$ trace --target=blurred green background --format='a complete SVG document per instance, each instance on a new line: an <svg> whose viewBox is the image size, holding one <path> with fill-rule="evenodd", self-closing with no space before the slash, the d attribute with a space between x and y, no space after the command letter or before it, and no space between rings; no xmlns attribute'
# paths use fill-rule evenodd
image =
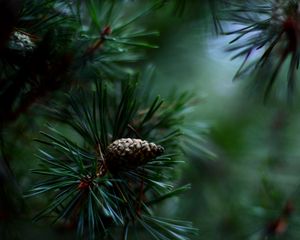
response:
<svg viewBox="0 0 300 240"><path fill-rule="evenodd" d="M299 115L298 97L292 106L279 97L273 97L265 104L258 100L250 90L247 80L233 82L232 79L242 60L230 61L231 54L225 51L229 38L215 34L207 1L188 1L184 11L180 14L171 7L161 9L144 19L143 24L150 29L158 29L161 33L159 38L152 40L161 47L154 50L149 50L147 59L140 66L154 65L156 69L153 83L154 91L165 97L172 91L190 91L195 93L197 99L193 112L189 113L188 119L203 126L203 136L205 140L204 146L214 154L207 157L190 154L187 163L183 167L180 183L192 183L192 189L178 199L162 207L159 211L172 212L177 217L193 221L195 226L199 229L199 235L194 239L260 239L269 224L281 214L282 209L288 200L292 201L295 209L289 222L288 230L275 239L300 239L300 220L298 216L299 198L298 184L300 183L300 167L299 158L300 154ZM23 189L27 189L34 180L28 169L33 168L37 163L34 154L36 149L32 139L38 137L38 131L43 129L44 120L39 117L32 122L25 118L16 123L21 140L15 143L16 154L13 168ZM22 227L24 232L30 231L34 235L29 238L40 237L47 239L65 239L64 235L37 225L28 224ZM143 3L139 3L127 11L134 11ZM30 203L30 208L34 208L35 198ZM8 136L12 139L17 139L17 136ZM26 129L32 129L30 133Z"/></svg>
<svg viewBox="0 0 300 240"><path fill-rule="evenodd" d="M273 239L300 239L300 224L298 215L300 174L299 151L299 98L297 97L291 106L280 94L284 86L277 84L275 91L279 92L278 96L273 97L265 104L258 98L251 88L249 80L232 81L234 75L243 59L231 60L232 55L225 50L231 39L225 36L216 36L212 22L212 18L204 1L188 3L183 16L176 17L162 14L165 19L160 22L168 23L162 32L160 48L152 58L157 68L158 88L167 92L174 87L183 90L194 91L199 99L194 111L190 117L195 121L199 121L209 128L209 133L206 138L206 146L216 154L215 158L207 159L195 156L191 157L182 172L182 182L192 182L192 189L179 200L178 215L194 221L195 225L200 228L198 239L268 239L261 237L270 224L279 217L288 199L293 203L294 209L292 216L288 221L288 229Z"/></svg>

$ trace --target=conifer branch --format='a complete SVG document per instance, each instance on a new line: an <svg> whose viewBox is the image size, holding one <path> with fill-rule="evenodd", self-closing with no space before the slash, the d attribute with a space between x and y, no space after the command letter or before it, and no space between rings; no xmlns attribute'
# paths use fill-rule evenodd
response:
<svg viewBox="0 0 300 240"><path fill-rule="evenodd" d="M45 150L40 149L39 157L42 162L41 168L33 171L34 173L45 176L46 180L38 184L29 192L28 196L33 196L48 192L55 192L55 196L48 207L36 216L36 220L51 216L54 222L61 221L76 221L81 236L86 236L91 239L111 228L125 228L125 236L129 234L127 225L138 223L156 239L189 239L188 235L195 230L190 227L185 227L185 223L181 222L182 226L172 223L168 220L161 219L154 217L151 207L163 200L168 199L188 189L187 186L177 189L172 186L171 180L178 161L174 159L174 149L177 135L173 135L163 142L166 147L171 144L173 150L158 157L149 158L146 162L135 163L128 169L126 165L117 168L109 162L118 160L122 164L131 164L135 161L141 161L143 155L123 155L121 148L119 153L109 152L118 150L107 145L117 139L122 144L121 138L132 137L132 133L127 126L132 125L141 103L137 101L137 83L129 81L122 89L120 103L116 106L100 106L111 101L102 97L112 98L119 95L115 92L109 97L102 83L96 83L96 91L91 100L86 99L87 94L81 90L76 98L69 96L70 105L62 110L53 111L55 118L72 127L75 132L81 136L83 143L78 145L68 138L63 136L58 130L50 126L52 134L44 133L45 139L37 141L47 146ZM181 107L186 102L186 98L180 98L175 104L170 111L156 107L157 99L155 99L148 111L143 113L143 124L138 123L140 133L150 140L152 131L156 131L160 128L169 129L177 125L177 108ZM144 123L151 121L156 114L157 122L151 132ZM155 144L144 142L150 151L154 151ZM103 108L108 109L105 115L100 114ZM106 122L105 129L99 124ZM110 158L108 154L118 154ZM138 148L134 151L146 151ZM96 226L103 226L98 230ZM104 171L98 172L101 167ZM143 143L139 140L137 144ZM114 118L114 121L107 121Z"/></svg>

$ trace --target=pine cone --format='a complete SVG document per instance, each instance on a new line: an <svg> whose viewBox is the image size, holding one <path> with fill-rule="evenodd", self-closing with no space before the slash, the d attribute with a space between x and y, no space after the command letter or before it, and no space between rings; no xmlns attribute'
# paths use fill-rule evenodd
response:
<svg viewBox="0 0 300 240"><path fill-rule="evenodd" d="M107 167L109 171L114 172L121 170L130 169L134 169L145 164L154 158L160 155L164 152L164 148L162 146L147 142L147 141L139 139L123 138L115 141L108 146L105 157Z"/></svg>
<svg viewBox="0 0 300 240"><path fill-rule="evenodd" d="M31 51L34 49L35 45L31 40L30 37L20 32L15 31L12 36L9 43L9 47L13 49L25 52L27 51Z"/></svg>

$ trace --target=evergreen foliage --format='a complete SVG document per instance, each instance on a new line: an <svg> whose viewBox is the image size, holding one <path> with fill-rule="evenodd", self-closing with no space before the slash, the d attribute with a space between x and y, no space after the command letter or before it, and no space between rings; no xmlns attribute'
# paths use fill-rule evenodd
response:
<svg viewBox="0 0 300 240"><path fill-rule="evenodd" d="M240 239L263 240L299 239L299 151L297 102L290 106L282 96L297 99L297 86L299 58L300 20L299 0L201 0L151 0L147 1L105 0L0 0L0 224L0 239L6 240L43 238L48 239L94 239L113 240L150 239L161 240ZM268 104L247 99L237 83L229 86L224 78L250 80L257 99L268 100ZM232 65L227 57L240 62L230 73ZM223 52L215 45L229 38L229 45L220 44ZM199 91L204 91L205 97L199 97Z"/></svg>
<svg viewBox="0 0 300 240"><path fill-rule="evenodd" d="M2 2L11 11L18 12L18 16L11 22L10 35L1 46L1 125L3 145L1 183L1 213L1 235L6 239L11 239L16 237L11 229L3 226L2 221L6 221L8 226L15 224L24 207L17 207L18 203L31 200L22 199L22 191L10 183L15 181L8 160L8 149L12 143L5 135L11 135L19 119L32 112L40 119L49 121L47 130L41 132L37 157L41 163L33 171L36 175L34 187L24 195L28 197L44 194L46 199L45 208L37 213L34 220L65 226L76 232L79 239L140 239L147 236L153 239L188 239L197 232L190 222L179 221L157 216L155 206L189 189L189 185L175 187L173 183L178 176L179 170L178 165L182 160L180 141L180 130L184 121L183 113L188 107L190 94L175 95L166 103L159 96L153 99L151 93L151 76L154 69L150 68L142 76L143 83L139 84L137 72L143 67L133 67L132 62L141 62L145 53L144 48L157 48L145 39L158 36L158 32L145 29L139 21L150 13L171 3L167 1L150 1L140 9L130 9L125 1L104 1L26 0L21 3L16 1L11 4ZM116 140L124 138L140 139L162 145L165 150L163 154L150 155L146 162L141 159L134 159L143 163L129 169L108 167L108 146ZM184 5L179 1L174 6L176 11L180 12ZM20 200L11 202L17 195ZM11 209L18 210L13 215Z"/></svg>
<svg viewBox="0 0 300 240"><path fill-rule="evenodd" d="M286 61L290 65L287 73L287 89L290 98L292 96L297 75L296 73L299 63L299 1L295 0L282 1L280 0L274 0L262 1L258 0L256 1L229 1L223 8L223 13L220 19L225 22L229 23L232 29L224 30L224 34L232 36L231 45L227 50L234 52L232 59L243 57L243 61L234 78L236 79L244 77L250 74L254 74L256 81L256 85L260 91L264 91L264 98L267 98L275 82L283 68ZM263 82L259 77L263 75L265 79ZM270 75L270 68L272 72Z"/></svg>
<svg viewBox="0 0 300 240"><path fill-rule="evenodd" d="M101 83L96 83L95 90L91 92L84 92L80 89L77 95L73 92L69 99L66 109L53 109L53 117L68 125L81 137L77 143L66 137L52 126L48 126L50 133L42 132L44 138L38 141L46 145L46 149L40 148L38 157L42 161L41 167L32 172L46 176L45 180L38 184L29 192L29 196L49 192L56 193L48 207L36 216L36 221L42 217L50 217L53 222L62 221L77 225L78 234L94 240L96 232L105 237L118 238L111 229L119 227L124 229L123 239L127 239L131 228L144 228L156 239L188 239L186 234L195 232L190 223L180 222L156 217L153 213L153 207L161 201L169 198L189 188L189 186L177 188L172 187L173 173L176 169L178 161L175 157L178 153L174 150L178 148L178 140L175 134L176 126L179 122L177 111L181 111L180 108L168 112L163 109L169 107L156 99L148 106L141 107L141 103L137 101L136 91L137 83L129 80L119 88L112 85L111 89L121 89L121 93L115 91L108 93L108 87ZM163 145L166 150L165 154L152 159L147 163L132 169L104 169L109 163L106 157L108 145L115 140L125 137L130 138L140 137ZM180 98L175 104L184 108L185 98ZM120 96L120 101L116 102L115 96ZM87 96L93 96L90 100Z"/></svg>

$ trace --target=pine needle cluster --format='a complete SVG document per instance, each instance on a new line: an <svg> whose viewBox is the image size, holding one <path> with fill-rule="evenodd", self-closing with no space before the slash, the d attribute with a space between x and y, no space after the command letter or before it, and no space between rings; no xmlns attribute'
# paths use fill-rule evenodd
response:
<svg viewBox="0 0 300 240"><path fill-rule="evenodd" d="M296 83L297 71L299 64L299 37L300 33L299 22L299 1L295 0L279 1L281 0L274 0L262 1L259 0L255 1L222 1L223 5L220 9L219 19L224 27L223 33L232 37L228 51L234 53L231 59L243 58L243 61L236 73L234 79L238 79L252 76L255 78L257 89L263 90L265 100L269 95L276 81L280 77L285 65L288 65L288 70L285 78L287 82L286 86L289 98L292 96Z"/></svg>

